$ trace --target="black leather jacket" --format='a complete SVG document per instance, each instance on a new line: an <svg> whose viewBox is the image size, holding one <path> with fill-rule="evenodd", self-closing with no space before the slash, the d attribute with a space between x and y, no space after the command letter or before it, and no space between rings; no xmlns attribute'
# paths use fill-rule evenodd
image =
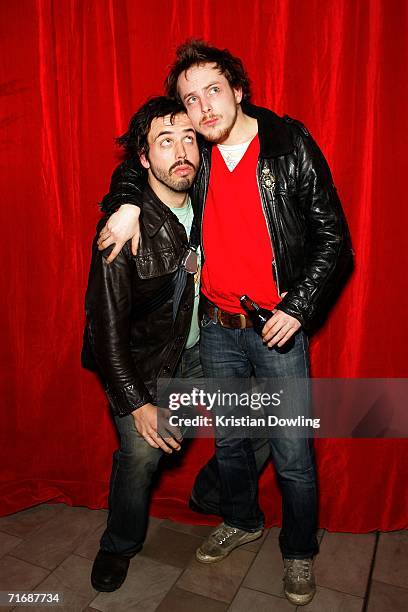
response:
<svg viewBox="0 0 408 612"><path fill-rule="evenodd" d="M152 298L160 294L160 289L169 284L169 278L176 273L187 244L187 238L185 230L171 210L158 199L147 185L138 195L144 209L141 218L141 233L137 257L132 256L130 242L126 244L120 253L111 264L106 264L106 258L112 247L102 252L98 250L95 237L85 303L87 322L84 338L83 363L85 354L93 356L96 367L102 379L114 414L122 416L130 413L144 404L156 401L156 384L158 377L172 377L185 344L190 326L194 299L194 275L188 275L176 318L173 324L173 291L164 303L152 312L141 316L140 309ZM105 217L98 224L97 235L107 221Z"/></svg>
<svg viewBox="0 0 408 612"><path fill-rule="evenodd" d="M324 315L340 282L352 268L353 256L348 228L327 162L307 130L301 123L286 116L281 118L271 111L245 103L242 110L248 115L257 118L260 144L260 154L257 166L257 178L262 205L274 253L274 275L279 294L289 292L276 307L298 319L306 330L310 330L314 323ZM113 212L120 204L127 203L139 204L138 174L125 162L113 173L110 191L101 203L102 209L107 212ZM209 180L211 160L211 145L203 142L201 148L202 162L192 189L192 199L197 222L201 226Z"/></svg>

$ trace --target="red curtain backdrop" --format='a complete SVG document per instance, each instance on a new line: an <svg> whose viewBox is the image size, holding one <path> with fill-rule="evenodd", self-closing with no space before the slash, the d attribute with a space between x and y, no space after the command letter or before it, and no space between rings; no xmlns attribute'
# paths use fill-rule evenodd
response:
<svg viewBox="0 0 408 612"><path fill-rule="evenodd" d="M406 0L150 0L16 0L0 2L0 64L2 209L1 240L2 309L1 360L2 381L1 474L1 513L7 514L41 502L58 501L95 508L106 506L111 453L116 443L105 397L95 377L80 368L79 356L84 319L83 306L93 232L98 216L97 203L108 189L110 175L119 157L112 140L125 130L129 117L148 96L162 92L162 83L177 46L189 36L203 37L243 58L253 82L255 102L303 120L318 141L330 163L351 228L357 261L356 271L327 323L312 342L313 375L321 377L407 377L407 208L406 204L408 88L406 74L408 51ZM316 444L320 487L320 526L337 531L365 532L376 529L389 530L407 527L407 442L401 440L321 440ZM165 471L154 494L152 514L188 521L200 520L185 508L193 477L212 451L212 441L195 441L174 467ZM280 498L270 466L261 479L261 502L270 526L280 522Z"/></svg>

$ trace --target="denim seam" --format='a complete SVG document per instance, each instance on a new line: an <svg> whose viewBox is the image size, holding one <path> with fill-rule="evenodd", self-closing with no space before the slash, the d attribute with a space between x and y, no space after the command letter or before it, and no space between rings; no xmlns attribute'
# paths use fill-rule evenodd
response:
<svg viewBox="0 0 408 612"><path fill-rule="evenodd" d="M115 484L116 484L117 476L119 469L119 456L120 450L118 449L115 456L114 463L114 470L111 476L111 484L108 503L109 505L109 511L107 523L107 531L112 523L113 511L113 507L112 509L113 504Z"/></svg>
<svg viewBox="0 0 408 612"><path fill-rule="evenodd" d="M310 373L309 364L308 351L306 348L305 332L302 332L301 338L302 338L303 357L305 370L308 381L310 378ZM311 401L310 386L310 382L308 382L307 387L307 406L309 415L311 416ZM308 450L309 458L310 462L313 462L313 454L311 449L312 445L310 442L308 445Z"/></svg>

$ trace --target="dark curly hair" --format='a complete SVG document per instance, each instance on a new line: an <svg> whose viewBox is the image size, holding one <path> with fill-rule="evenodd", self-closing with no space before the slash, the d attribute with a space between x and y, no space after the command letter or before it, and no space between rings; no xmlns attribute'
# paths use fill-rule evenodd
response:
<svg viewBox="0 0 408 612"><path fill-rule="evenodd" d="M184 106L176 99L164 96L157 96L147 100L131 118L127 132L116 139L116 143L125 148L126 159L130 159L138 163L140 154L147 154L149 150L148 137L152 121L156 118L168 116L169 114L172 122L175 115L186 112Z"/></svg>
<svg viewBox="0 0 408 612"><path fill-rule="evenodd" d="M251 91L249 78L240 59L234 56L226 49L221 50L206 43L205 41L197 39L190 39L176 49L176 60L171 67L165 82L165 88L168 96L179 99L177 89L177 82L178 78L182 72L186 72L191 66L200 65L207 63L215 63L220 72L226 77L232 88L242 88L243 100L249 102L251 97Z"/></svg>

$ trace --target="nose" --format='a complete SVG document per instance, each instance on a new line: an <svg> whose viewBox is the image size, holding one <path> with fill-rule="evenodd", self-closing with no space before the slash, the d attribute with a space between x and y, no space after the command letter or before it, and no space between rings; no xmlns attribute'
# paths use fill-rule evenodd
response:
<svg viewBox="0 0 408 612"><path fill-rule="evenodd" d="M212 111L211 107L209 101L205 99L201 99L200 103L201 107L201 110L202 114L206 114Z"/></svg>
<svg viewBox="0 0 408 612"><path fill-rule="evenodd" d="M176 158L179 159L185 159L187 155L183 142L179 142L177 145L176 152Z"/></svg>

